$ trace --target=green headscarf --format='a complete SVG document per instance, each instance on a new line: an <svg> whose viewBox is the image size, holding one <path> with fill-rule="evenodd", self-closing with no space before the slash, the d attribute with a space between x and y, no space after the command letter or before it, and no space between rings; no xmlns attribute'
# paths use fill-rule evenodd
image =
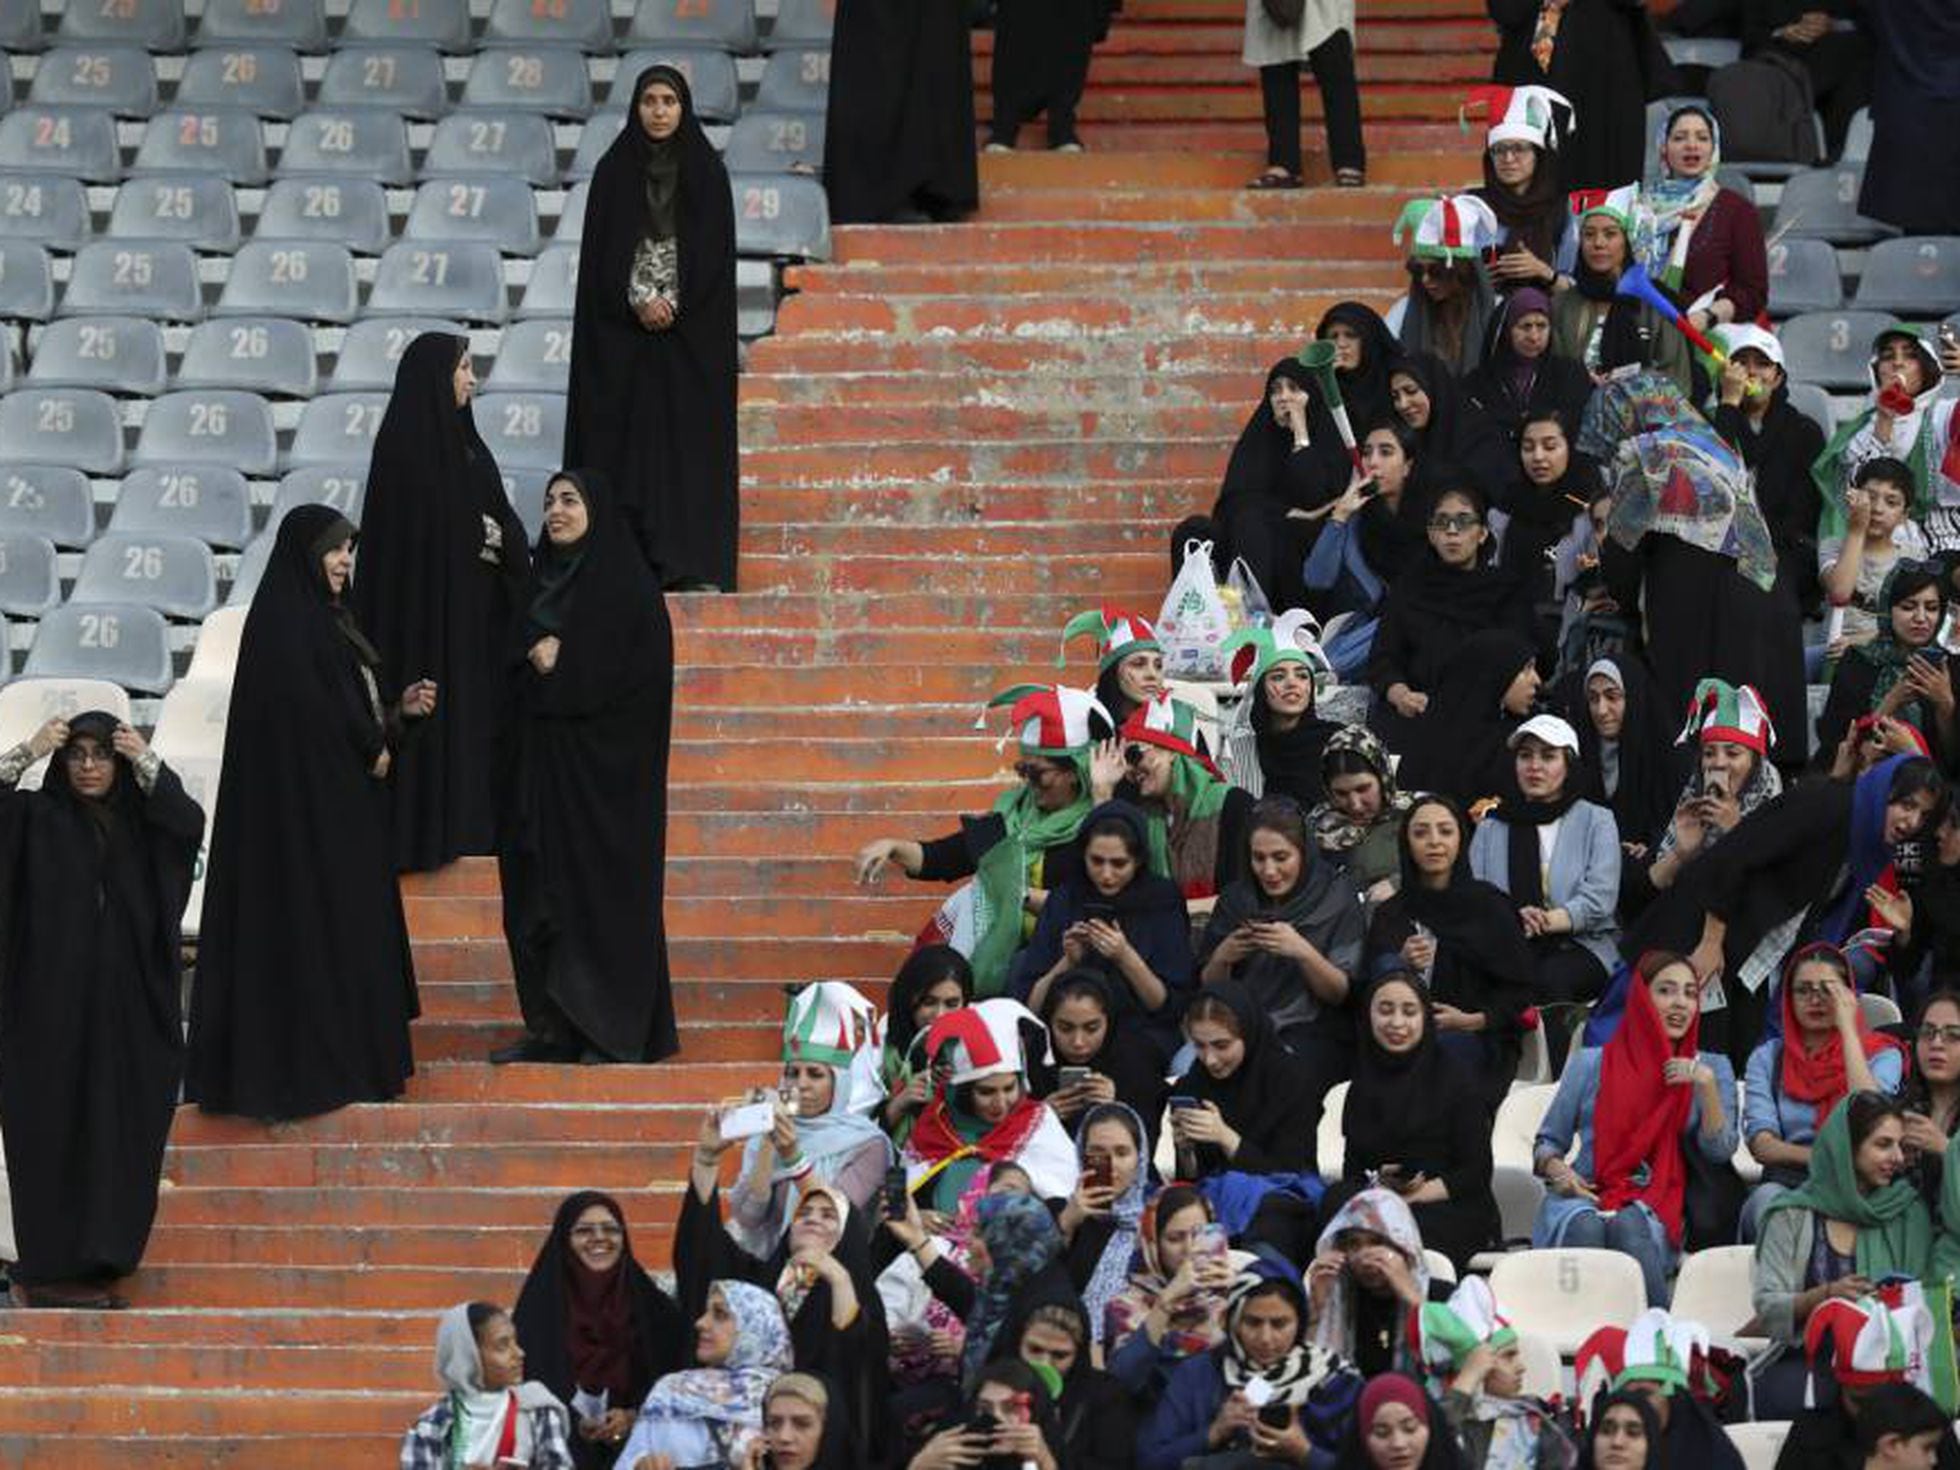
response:
<svg viewBox="0 0 1960 1470"><path fill-rule="evenodd" d="M1937 1282L1960 1279L1960 1133L1949 1142L1944 1157L1944 1168L1939 1206L1939 1230L1932 1254L1932 1281Z"/></svg>
<svg viewBox="0 0 1960 1470"><path fill-rule="evenodd" d="M1873 1281L1894 1273L1921 1279L1934 1259L1933 1228L1929 1213L1912 1183L1901 1176L1869 1194L1860 1190L1855 1171L1848 1101L1832 1110L1813 1142L1808 1176L1803 1186L1774 1198L1764 1216L1786 1209L1800 1209L1856 1226L1855 1270ZM1949 1197L1960 1207L1950 1176L1941 1204L1944 1218Z"/></svg>
<svg viewBox="0 0 1960 1470"><path fill-rule="evenodd" d="M1162 810L1153 805L1146 809L1150 870L1159 876L1174 877L1174 868L1170 853L1169 835L1173 812L1178 822L1191 822L1216 817L1223 806L1231 786L1192 757L1173 753L1173 764Z"/></svg>
<svg viewBox="0 0 1960 1470"><path fill-rule="evenodd" d="M1022 919L1031 866L1037 857L1052 848L1073 840L1092 806L1088 748L1047 750L1022 746L1023 755L1068 762L1078 781L1078 797L1064 808L1046 812L1038 806L1036 792L1024 783L998 797L991 811L1003 818L1007 834L980 858L975 873L975 945L970 960L974 976L974 995L982 999L1002 994L1011 960L1022 942Z"/></svg>

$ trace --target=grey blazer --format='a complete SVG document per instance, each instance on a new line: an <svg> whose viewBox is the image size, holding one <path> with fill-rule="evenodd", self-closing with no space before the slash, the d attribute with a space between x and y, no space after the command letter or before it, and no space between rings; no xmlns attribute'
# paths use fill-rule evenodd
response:
<svg viewBox="0 0 1960 1470"><path fill-rule="evenodd" d="M1622 854L1616 820L1610 809L1583 799L1570 806L1562 820L1552 852L1546 887L1547 906L1564 908L1573 920L1572 939L1596 957L1610 975L1619 962L1616 909L1621 875ZM1510 825L1493 815L1480 822L1471 840L1470 861L1473 876L1508 892Z"/></svg>

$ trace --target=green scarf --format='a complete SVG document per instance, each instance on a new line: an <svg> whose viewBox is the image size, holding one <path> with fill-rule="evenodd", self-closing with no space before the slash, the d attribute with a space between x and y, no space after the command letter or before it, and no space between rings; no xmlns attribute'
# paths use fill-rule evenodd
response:
<svg viewBox="0 0 1960 1470"><path fill-rule="evenodd" d="M1078 777L1078 798L1067 806L1052 812L1039 809L1034 791L1024 784L1002 795L991 810L1004 819L1007 834L978 860L975 878L975 950L970 957L977 1000L1002 994L1010 962L1023 940L1022 919L1032 861L1047 850L1073 840L1092 806L1088 751L1084 750L1024 750L1024 754L1069 762Z"/></svg>
<svg viewBox="0 0 1960 1470"><path fill-rule="evenodd" d="M1943 1282L1960 1278L1960 1135L1956 1135L1946 1148L1939 1209L1939 1232L1932 1252L1932 1281Z"/></svg>
<svg viewBox="0 0 1960 1470"><path fill-rule="evenodd" d="M1860 1191L1855 1174L1847 1105L1835 1107L1813 1143L1808 1176L1803 1186L1776 1197L1764 1215L1787 1209L1800 1209L1856 1226L1858 1233L1855 1252L1856 1271L1874 1281L1894 1273L1922 1279L1934 1254L1932 1221L1914 1186L1905 1178L1896 1178L1882 1188L1866 1194ZM1960 1207L1960 1196L1952 1196L1950 1183L1941 1205L1944 1217L1947 1197Z"/></svg>
<svg viewBox="0 0 1960 1470"><path fill-rule="evenodd" d="M1169 833L1173 813L1178 822L1192 822L1214 817L1221 811L1230 786L1207 770L1196 759L1176 754L1163 807L1148 810L1148 837L1150 870L1159 876L1176 877L1170 851Z"/></svg>

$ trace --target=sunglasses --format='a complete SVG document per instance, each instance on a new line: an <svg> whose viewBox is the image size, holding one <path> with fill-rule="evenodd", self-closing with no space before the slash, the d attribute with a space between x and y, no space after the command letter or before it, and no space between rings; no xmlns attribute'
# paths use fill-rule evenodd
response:
<svg viewBox="0 0 1960 1470"><path fill-rule="evenodd" d="M1448 533L1458 533L1465 532L1480 525L1482 519L1473 512L1456 512L1454 513L1439 513L1431 516L1427 523L1430 529Z"/></svg>
<svg viewBox="0 0 1960 1470"><path fill-rule="evenodd" d="M1122 754L1125 765L1133 767L1141 764L1146 757L1147 749L1146 745L1142 743L1131 743L1125 747Z"/></svg>
<svg viewBox="0 0 1960 1470"><path fill-rule="evenodd" d="M1409 261L1406 267L1409 276L1415 280L1437 280L1447 278L1452 272L1452 265L1446 262L1426 261Z"/></svg>
<svg viewBox="0 0 1960 1470"><path fill-rule="evenodd" d="M1032 786L1039 786L1049 777L1059 773L1057 768L1030 761L1023 760L1015 763L1012 769L1017 778Z"/></svg>

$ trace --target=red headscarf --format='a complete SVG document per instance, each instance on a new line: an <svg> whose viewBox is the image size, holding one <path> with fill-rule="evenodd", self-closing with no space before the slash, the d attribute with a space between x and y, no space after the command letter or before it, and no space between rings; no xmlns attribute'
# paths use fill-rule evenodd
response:
<svg viewBox="0 0 1960 1470"><path fill-rule="evenodd" d="M1406 1408L1425 1424L1432 1424L1429 1401L1422 1388L1412 1379L1400 1373L1389 1372L1380 1374L1369 1380L1363 1389L1356 1413L1360 1437L1365 1440L1380 1409L1391 1404L1398 1404Z"/></svg>
<svg viewBox="0 0 1960 1470"><path fill-rule="evenodd" d="M1696 1056L1700 1014L1696 1014L1682 1040L1670 1042L1649 988L1645 955L1632 976L1624 1019L1602 1052L1600 1085L1594 1112L1595 1184L1601 1211L1617 1210L1637 1200L1646 1203L1664 1223L1671 1244L1681 1244L1687 1170L1680 1141L1695 1101L1692 1087L1667 1082L1662 1067L1670 1058ZM1645 1185L1635 1182L1643 1163L1649 1172Z"/></svg>
<svg viewBox="0 0 1960 1470"><path fill-rule="evenodd" d="M1827 1039L1814 1050L1806 1049L1794 1009L1793 978L1800 965L1814 959L1825 959L1834 966L1842 983L1854 989L1849 965L1841 951L1827 942L1808 944L1791 955L1784 968L1781 985L1781 1091L1790 1097L1815 1105L1815 1127L1820 1129L1835 1106L1849 1093L1842 1038L1834 1025ZM1861 1010L1857 1019L1857 1036L1868 1061L1892 1049L1904 1050L1895 1039L1870 1031Z"/></svg>

